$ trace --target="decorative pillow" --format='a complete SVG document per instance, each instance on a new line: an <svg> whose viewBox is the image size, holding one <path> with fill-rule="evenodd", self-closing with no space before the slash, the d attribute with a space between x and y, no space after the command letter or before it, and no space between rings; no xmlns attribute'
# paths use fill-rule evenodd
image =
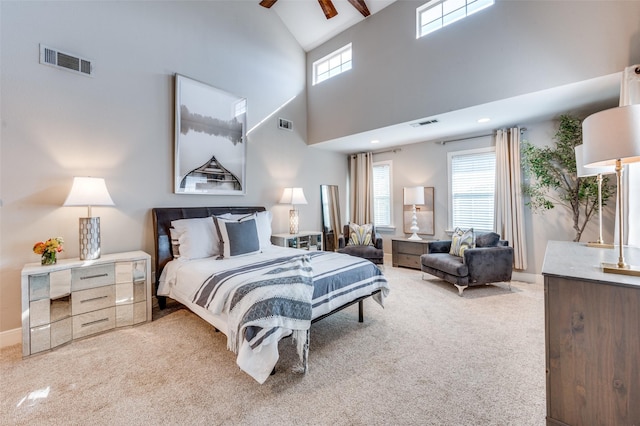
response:
<svg viewBox="0 0 640 426"><path fill-rule="evenodd" d="M261 250L271 246L272 222L272 213L269 211L262 211L256 213L256 222L259 242Z"/></svg>
<svg viewBox="0 0 640 426"><path fill-rule="evenodd" d="M497 247L500 237L500 235L494 232L488 232L484 233L478 233L476 236L475 245L477 248L484 247Z"/></svg>
<svg viewBox="0 0 640 426"><path fill-rule="evenodd" d="M372 237L373 224L360 225L351 223L349 226L349 245L374 245Z"/></svg>
<svg viewBox="0 0 640 426"><path fill-rule="evenodd" d="M218 232L221 243L219 259L256 253L260 251L260 244L256 220L256 215L250 215L250 216L236 220L214 217L215 224Z"/></svg>
<svg viewBox="0 0 640 426"><path fill-rule="evenodd" d="M172 221L171 224L173 231L171 231L172 241L176 235L178 240L180 257L188 259L195 259L216 256L219 252L219 242L212 217L201 218L181 219Z"/></svg>
<svg viewBox="0 0 640 426"><path fill-rule="evenodd" d="M462 257L465 250L469 248L475 248L475 237L474 232L472 228L466 230L456 227L452 236L452 241L450 250L449 254L457 256Z"/></svg>

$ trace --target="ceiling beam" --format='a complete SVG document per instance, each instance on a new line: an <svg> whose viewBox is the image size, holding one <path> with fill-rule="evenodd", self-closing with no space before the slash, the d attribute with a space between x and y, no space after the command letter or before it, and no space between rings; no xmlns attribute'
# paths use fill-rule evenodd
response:
<svg viewBox="0 0 640 426"><path fill-rule="evenodd" d="M325 15L326 19L329 19L337 15L338 13L333 4L331 0L318 0L319 3Z"/></svg>
<svg viewBox="0 0 640 426"><path fill-rule="evenodd" d="M277 0L261 0L259 4L264 7L267 8L269 8L275 4Z"/></svg>
<svg viewBox="0 0 640 426"><path fill-rule="evenodd" d="M365 0L348 0L350 4L360 12L365 18L369 16L371 14L370 13L367 6L365 2Z"/></svg>

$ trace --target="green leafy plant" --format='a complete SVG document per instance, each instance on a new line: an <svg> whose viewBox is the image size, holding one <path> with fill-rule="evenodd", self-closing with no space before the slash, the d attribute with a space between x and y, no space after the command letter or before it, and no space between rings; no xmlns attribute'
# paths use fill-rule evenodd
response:
<svg viewBox="0 0 640 426"><path fill-rule="evenodd" d="M582 123L578 118L568 115L561 115L559 119L559 128L554 137L555 145L546 147L536 147L527 141L523 141L522 150L522 161L525 173L531 179L523 184L523 194L529 197L527 204L536 213L545 211L560 206L569 210L573 218L573 227L576 233L574 241L578 242L588 222L598 210L598 191L597 176L577 178L574 146L582 144ZM604 176L602 184L602 201L603 207L613 193L615 187L610 184L608 177Z"/></svg>

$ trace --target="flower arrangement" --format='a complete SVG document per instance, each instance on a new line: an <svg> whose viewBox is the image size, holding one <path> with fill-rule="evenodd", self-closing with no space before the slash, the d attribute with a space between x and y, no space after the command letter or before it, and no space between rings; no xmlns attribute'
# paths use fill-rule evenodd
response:
<svg viewBox="0 0 640 426"><path fill-rule="evenodd" d="M33 248L33 252L37 254L41 255L41 264L44 265L55 264L57 261L56 254L63 251L63 244L64 242L62 237L54 237L56 238L51 238L44 242L38 242L34 244Z"/></svg>

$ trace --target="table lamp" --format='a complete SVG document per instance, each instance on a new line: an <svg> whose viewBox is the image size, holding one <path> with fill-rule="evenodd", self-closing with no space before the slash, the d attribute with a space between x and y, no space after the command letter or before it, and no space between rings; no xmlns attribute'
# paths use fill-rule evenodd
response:
<svg viewBox="0 0 640 426"><path fill-rule="evenodd" d="M289 218L289 230L290 234L297 234L299 231L299 212L295 206L301 204L306 205L307 201L304 195L302 188L285 188L283 192L282 198L280 199L280 203L285 204L291 204L292 207L290 211Z"/></svg>
<svg viewBox="0 0 640 426"><path fill-rule="evenodd" d="M608 109L591 115L583 121L583 160L586 167L598 167L615 165L617 180L617 188L619 247L618 263L602 263L603 272L640 276L640 268L627 264L624 259L623 247L624 235L624 209L622 184L623 164L640 162L640 104L636 104Z"/></svg>
<svg viewBox="0 0 640 426"><path fill-rule="evenodd" d="M598 205L599 227L599 237L597 241L587 243L587 247L614 248L614 244L605 243L602 236L602 189L603 175L615 173L615 166L597 167L584 167L583 154L583 145L575 146L576 168L578 178L585 177L597 176L598 192Z"/></svg>
<svg viewBox="0 0 640 426"><path fill-rule="evenodd" d="M92 260L100 258L101 253L100 242L100 217L92 217L91 206L113 206L114 203L110 196L103 178L83 177L74 177L72 188L63 206L88 206L88 217L79 217L79 258L82 260Z"/></svg>
<svg viewBox="0 0 640 426"><path fill-rule="evenodd" d="M417 214L416 205L424 205L424 187L420 186L415 187L404 187L404 205L412 205L412 221L410 230L414 233L407 239L412 240L419 240L423 239L416 233L420 230L417 224Z"/></svg>

